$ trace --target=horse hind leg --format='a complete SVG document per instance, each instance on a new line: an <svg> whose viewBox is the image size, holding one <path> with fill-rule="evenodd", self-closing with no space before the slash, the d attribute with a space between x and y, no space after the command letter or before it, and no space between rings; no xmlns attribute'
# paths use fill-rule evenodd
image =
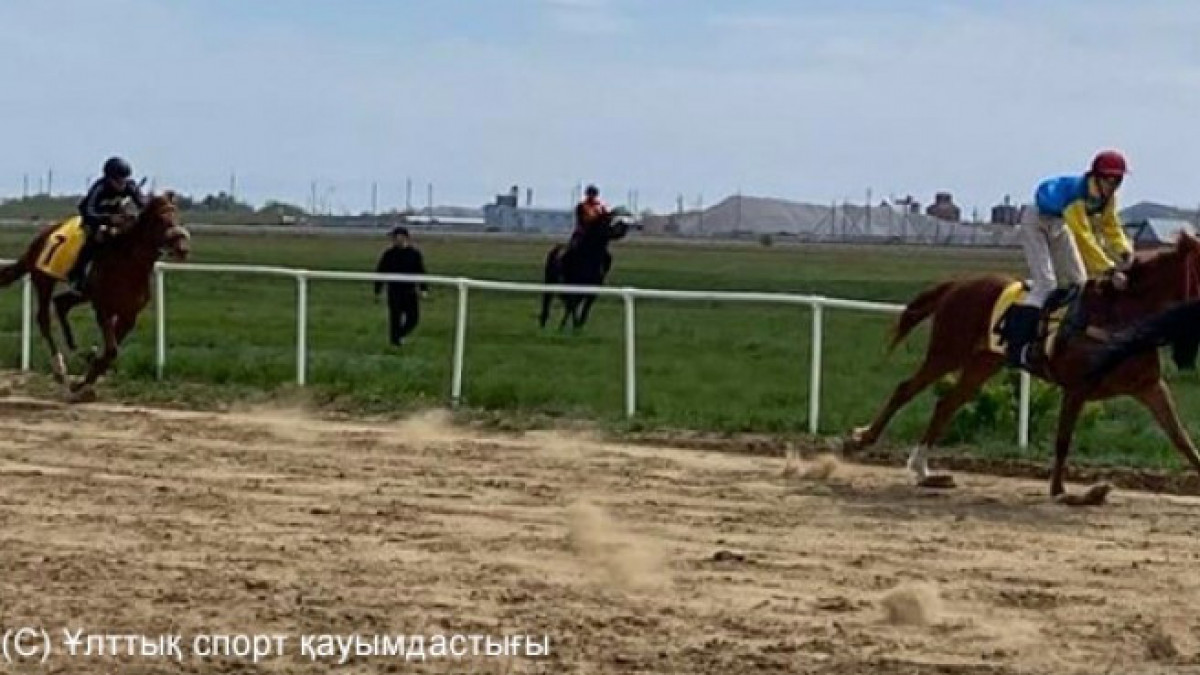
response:
<svg viewBox="0 0 1200 675"><path fill-rule="evenodd" d="M50 305L52 301L53 280L47 277L35 275L34 280L37 302L36 321L39 331L49 350L51 358L51 370L56 381L65 386L69 374L65 357L62 353L54 337L51 324Z"/></svg>
<svg viewBox="0 0 1200 675"><path fill-rule="evenodd" d="M544 293L542 299L541 310L539 316L539 325L541 328L545 328L549 318L554 297L552 293Z"/></svg>
<svg viewBox="0 0 1200 675"><path fill-rule="evenodd" d="M954 386L939 399L929 423L918 445L913 448L906 466L914 475L919 485L948 487L953 484L948 475L935 475L930 473L926 455L928 449L942 437L948 424L961 407L974 398L984 383L998 371L1003 363L1002 357L992 353L986 353L978 356L959 373L958 379Z"/></svg>
<svg viewBox="0 0 1200 675"><path fill-rule="evenodd" d="M75 293L67 293L56 296L53 301L55 309L68 351L73 352L77 350L77 346L68 316L71 310L75 307L84 302L85 298Z"/></svg>
<svg viewBox="0 0 1200 675"><path fill-rule="evenodd" d="M893 416L914 398L943 376L957 369L957 364L949 363L927 354L926 358L916 373L896 386L889 399L869 426L855 428L845 445L846 449L852 451L867 447L875 443L880 437Z"/></svg>

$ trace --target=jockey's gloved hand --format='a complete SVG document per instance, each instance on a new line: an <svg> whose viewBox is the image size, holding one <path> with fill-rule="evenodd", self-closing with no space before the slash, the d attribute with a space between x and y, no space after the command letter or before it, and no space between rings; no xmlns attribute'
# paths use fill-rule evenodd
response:
<svg viewBox="0 0 1200 675"><path fill-rule="evenodd" d="M1117 271L1123 271L1129 269L1133 262L1133 252L1125 252L1120 255L1117 266Z"/></svg>
<svg viewBox="0 0 1200 675"><path fill-rule="evenodd" d="M1109 272L1110 280L1114 288L1119 291L1124 291L1128 286L1128 278L1120 265L1110 269Z"/></svg>

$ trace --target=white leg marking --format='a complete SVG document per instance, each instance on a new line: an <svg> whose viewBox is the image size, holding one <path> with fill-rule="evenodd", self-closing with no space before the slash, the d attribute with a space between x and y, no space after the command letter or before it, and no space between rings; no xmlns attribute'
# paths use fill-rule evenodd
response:
<svg viewBox="0 0 1200 675"><path fill-rule="evenodd" d="M907 469L914 473L918 481L922 481L928 477L929 472L926 455L927 448L923 445L918 444L914 446L907 462Z"/></svg>

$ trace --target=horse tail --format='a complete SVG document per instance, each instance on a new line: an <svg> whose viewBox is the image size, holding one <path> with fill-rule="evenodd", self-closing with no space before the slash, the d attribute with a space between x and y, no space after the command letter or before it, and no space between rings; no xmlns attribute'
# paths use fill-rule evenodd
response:
<svg viewBox="0 0 1200 675"><path fill-rule="evenodd" d="M888 347L889 352L895 349L913 329L936 311L943 298L956 283L952 281L947 281L939 284L921 293L908 303L892 330L890 343Z"/></svg>
<svg viewBox="0 0 1200 675"><path fill-rule="evenodd" d="M1174 362L1182 369L1193 368L1200 337L1200 300L1181 304L1150 317L1115 335L1096 356L1088 376L1094 383L1109 373L1130 357L1167 345L1172 347Z"/></svg>
<svg viewBox="0 0 1200 675"><path fill-rule="evenodd" d="M13 263L0 268L0 288L5 288L23 277L29 272L29 268L24 258L21 258Z"/></svg>

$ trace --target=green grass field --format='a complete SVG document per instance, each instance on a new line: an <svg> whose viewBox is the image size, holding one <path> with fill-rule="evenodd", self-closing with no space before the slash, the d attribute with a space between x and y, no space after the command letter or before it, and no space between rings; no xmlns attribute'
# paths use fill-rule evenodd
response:
<svg viewBox="0 0 1200 675"><path fill-rule="evenodd" d="M586 418L620 429L674 429L789 434L807 431L811 312L807 308L701 302L638 301L639 416L631 423L623 418L623 310L619 299L600 299L583 334L538 330L535 319L539 298L533 295L472 291L464 391L467 407L484 415ZM133 400L198 404L287 396L295 377L296 284L289 279L179 272L167 276L168 358L166 381L154 382L152 310L145 314L104 391ZM1019 272L1022 264L1015 252L873 247L712 246L630 241L617 244L611 284L651 288L778 291L902 303L932 281L986 271ZM449 399L456 291L435 287L414 339L400 352L387 347L384 304L373 304L370 283L315 280L309 287L309 395L322 406L371 413L402 412ZM913 370L922 353L927 332L923 327L890 358L883 350L892 315L827 309L821 434L840 434L870 418L895 384ZM196 234L193 261L268 264L316 269L370 271L386 241L382 239L220 236ZM1144 410L1123 399L1089 408L1078 435L1076 460L1177 467L1175 456ZM501 280L538 281L548 242L430 237L420 240L431 273ZM998 376L982 399L959 415L950 438L993 454L1016 454L1016 402L1006 377ZM19 362L19 288L0 293L0 359L14 369ZM1052 437L1056 398L1051 389L1036 396L1031 456L1044 459ZM934 397L927 393L896 418L887 439L896 443L916 439L927 420ZM1193 376L1170 374L1185 421L1195 419L1200 400ZM0 256L15 257L28 240L27 233L0 232ZM73 322L91 344L95 335L86 311L78 311ZM45 347L34 342L35 369L47 373Z"/></svg>

